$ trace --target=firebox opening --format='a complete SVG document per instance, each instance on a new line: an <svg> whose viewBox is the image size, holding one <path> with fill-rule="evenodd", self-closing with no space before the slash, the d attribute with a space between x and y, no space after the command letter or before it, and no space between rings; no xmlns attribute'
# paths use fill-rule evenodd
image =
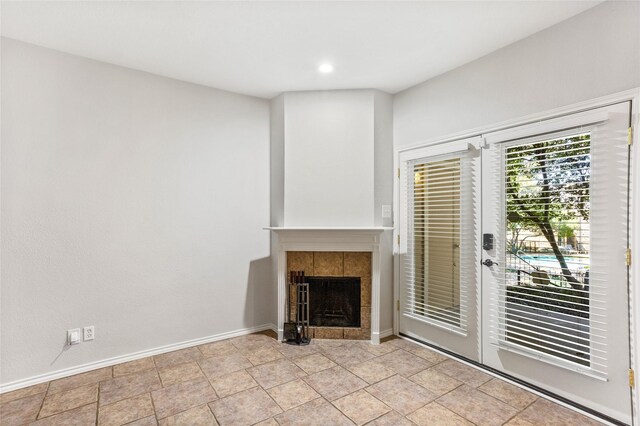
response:
<svg viewBox="0 0 640 426"><path fill-rule="evenodd" d="M360 277L307 277L306 281L309 283L309 294L310 326L335 327L361 327L360 309L361 293Z"/></svg>

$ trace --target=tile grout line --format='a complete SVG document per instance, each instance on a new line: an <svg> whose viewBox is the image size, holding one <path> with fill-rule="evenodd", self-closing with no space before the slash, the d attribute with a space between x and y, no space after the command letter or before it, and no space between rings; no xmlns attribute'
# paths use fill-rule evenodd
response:
<svg viewBox="0 0 640 426"><path fill-rule="evenodd" d="M95 426L98 426L100 410L100 399L101 383L99 380L97 384L96 405L95 422ZM111 370L111 379L115 378L114 377L114 370L112 365Z"/></svg>
<svg viewBox="0 0 640 426"><path fill-rule="evenodd" d="M429 366L415 373L408 377L406 377L396 372L393 375L378 381L372 384L368 384L368 386L363 389L370 395L381 402L386 406L386 403L380 400L370 393L367 389L375 384L396 376L398 376L406 379L435 395L435 393L423 386L419 383L417 383L409 378L432 368L441 363L447 361L446 359L438 362L431 363ZM399 414L410 422L407 416L425 407L433 402L437 402L437 399L456 389L464 384L462 381L459 385L441 395L437 396L431 401L428 402L414 410L410 413L406 415ZM397 349L393 351L383 355L377 356L366 362L375 360L386 355L400 351L415 356L417 356L426 362L430 362L430 361L410 351L400 347L396 347ZM464 416L460 415L460 417L471 423L475 424L468 419ZM449 377L452 377L445 373L440 373L446 375ZM448 409L444 405L443 408ZM459 414L454 412L454 414ZM357 374L352 372L353 374ZM361 378L361 376L357 376Z"/></svg>
<svg viewBox="0 0 640 426"><path fill-rule="evenodd" d="M381 403L385 406L391 410L383 414L378 416L371 420L364 424L367 424L376 420L381 417L382 417L395 410L384 402L368 391L367 388L368 388L374 385L373 384L369 384L369 385L362 389L360 389L366 392L366 393ZM389 376L392 377L394 376ZM385 380L387 379L382 379ZM375 382L378 383L380 382Z"/></svg>
<svg viewBox="0 0 640 426"><path fill-rule="evenodd" d="M28 423L26 423L30 425L36 422L41 420L50 419L56 416L64 414L69 412L70 411L76 410L90 405L95 404L95 402L91 402L79 406L55 413L45 417L40 418L42 419L37 418L33 421Z"/></svg>
<svg viewBox="0 0 640 426"><path fill-rule="evenodd" d="M535 396L537 397L523 408L521 409L515 414L506 421L505 424L509 422L517 417L521 414L528 408L536 402L539 398L539 397Z"/></svg>
<svg viewBox="0 0 640 426"><path fill-rule="evenodd" d="M211 403L208 403L204 405L206 405L208 410L211 414L214 419L215 422L219 424L220 423L215 415L215 414L212 409L210 405L209 404Z"/></svg>
<svg viewBox="0 0 640 426"><path fill-rule="evenodd" d="M407 414L407 415L404 415L398 412L399 415L413 423L409 418L408 420L408 414L409 415L423 408L432 402L435 402L438 397L437 397L433 399L434 400L428 402ZM409 377L405 377L397 373L395 373L395 374L376 383L379 383L384 380L397 376L404 378L432 393L430 390L419 384L412 381ZM371 394L366 387L364 390L375 398L378 399L375 395ZM427 370L428 368L425 369L415 374L418 374L423 371ZM387 405L387 404L380 400L383 404ZM396 410L392 408L392 411L396 411L397 412ZM372 386L374 385L369 385Z"/></svg>
<svg viewBox="0 0 640 426"><path fill-rule="evenodd" d="M211 384L211 382L200 368L204 376L204 379L212 389L217 398L216 400L206 402L206 403L192 407L187 408L183 410L176 412L168 416L158 420L157 412L155 407L155 403L153 399L152 393L153 391L149 392L151 399L155 417L157 422L176 415L183 413L195 408L200 407L206 405L207 407L209 403L214 402L221 399ZM203 380L201 379L190 379L192 380L187 380L180 382L174 383L166 387L163 386L162 388L157 390L157 391L161 390L166 389L173 386L178 385L185 383L189 381L198 380ZM198 366L200 367L198 362L195 361Z"/></svg>
<svg viewBox="0 0 640 426"><path fill-rule="evenodd" d="M519 411L514 417L519 414L531 405L536 402L539 398L538 396L524 389L515 387L525 392L534 396L534 399L530 402L523 408L521 409L498 397L490 394L481 388L482 386L494 380L498 380L508 384L511 384L498 378L492 378L475 388L486 395L506 404L515 409Z"/></svg>
<svg viewBox="0 0 640 426"><path fill-rule="evenodd" d="M206 405L208 410L211 414L216 422L216 423L220 424L219 423L214 413L209 404L218 400L221 400L222 398L215 389L215 388L211 382L211 380L202 369L200 362L201 359L207 359L207 357L196 360L196 365L197 363L198 367L212 389L217 398L219 398L213 401L208 401L208 402L204 404ZM205 355L200 349L200 347L196 347L203 356ZM236 350L238 349L234 347ZM246 370L241 370L244 371ZM232 374L234 373L229 373Z"/></svg>
<svg viewBox="0 0 640 426"><path fill-rule="evenodd" d="M462 383L449 391L443 394L433 401L436 402L443 407L448 410L459 416L472 424L476 425L477 424L463 414L458 412L453 409L441 404L438 400L461 387L465 385L482 393L494 399L499 402L501 402L516 410L519 408L514 407L509 404L494 397L480 390L479 388L482 384L477 387L474 387L469 384L463 381ZM518 411L514 416L509 417L506 421L502 423L504 425L514 417L518 415L522 411ZM453 378L454 377L443 372L442 373L448 376ZM488 381L483 383L487 383Z"/></svg>
<svg viewBox="0 0 640 426"><path fill-rule="evenodd" d="M284 410L274 399L269 392L260 385L259 384L260 387L271 400L272 401L276 404L276 406L280 408L282 412L277 414L278 415L279 415L289 410ZM268 418L275 418L275 416L272 416ZM290 382L282 383L284 384L293 382L291 381ZM271 388L272 389L278 386L280 385L278 385ZM261 422L256 422L256 424L262 422L260 421ZM265 419L265 421L267 420L269 419Z"/></svg>
<svg viewBox="0 0 640 426"><path fill-rule="evenodd" d="M47 382L47 387L44 393L44 396L39 408L36 414L36 417L34 421L37 421L39 418L46 399L48 395L51 382Z"/></svg>
<svg viewBox="0 0 640 426"><path fill-rule="evenodd" d="M96 425L97 423L97 419L98 401L91 402L74 407L58 412L53 413L47 416L40 418L40 415L46 399L49 394L50 382L47 382L47 389L44 396L39 408L34 422L38 421L42 419L46 419L51 418L58 415L90 405L96 403ZM63 391L59 391L51 395L60 394L74 390L78 388L91 385L92 384L86 384ZM95 383L97 390L97 399L99 396L99 382Z"/></svg>
<svg viewBox="0 0 640 426"><path fill-rule="evenodd" d="M150 391L149 394L153 411L153 415L158 425L159 421L156 409L154 400L153 399L152 391ZM155 372L158 374L159 377L159 373ZM155 366L155 361L154 364ZM162 385L162 382L161 383Z"/></svg>

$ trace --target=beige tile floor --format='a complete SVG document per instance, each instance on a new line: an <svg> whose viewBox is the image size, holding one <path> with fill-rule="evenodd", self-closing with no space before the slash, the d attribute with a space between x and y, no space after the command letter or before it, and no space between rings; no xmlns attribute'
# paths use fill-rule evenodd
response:
<svg viewBox="0 0 640 426"><path fill-rule="evenodd" d="M283 345L265 334L254 334L181 350L84 373L0 395L0 424L8 426L28 424L43 425L288 425L506 425L517 426L546 425L589 425L597 422L454 360L405 340L393 339L376 346L356 341L315 340L307 347Z"/></svg>

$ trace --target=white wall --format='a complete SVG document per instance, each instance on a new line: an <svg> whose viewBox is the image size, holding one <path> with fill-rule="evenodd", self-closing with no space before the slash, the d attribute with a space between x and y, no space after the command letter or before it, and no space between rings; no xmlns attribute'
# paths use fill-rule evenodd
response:
<svg viewBox="0 0 640 426"><path fill-rule="evenodd" d="M374 221L376 226L393 227L393 218L382 218L382 205L393 205L393 184L394 180L393 165L393 100L391 95L380 91L374 91L374 186ZM393 249L392 245L393 231L386 231L381 235L380 256L380 331L384 332L393 329Z"/></svg>
<svg viewBox="0 0 640 426"><path fill-rule="evenodd" d="M271 100L270 105L270 209L271 213L270 226L284 226L284 199L285 179L284 162L285 130L284 126L285 120L284 101L285 95L283 94Z"/></svg>
<svg viewBox="0 0 640 426"><path fill-rule="evenodd" d="M1 229L2 233L1 336L1 380L3 384L32 376L139 351L272 322L274 310L270 285L269 234L260 228L269 223L269 101L224 92L72 56L2 38L2 90ZM66 329L95 325L96 340L65 349Z"/></svg>
<svg viewBox="0 0 640 426"><path fill-rule="evenodd" d="M374 222L374 132L373 91L356 91L296 92L285 94L284 119L285 138L284 151L284 221L286 226L352 227L373 226Z"/></svg>
<svg viewBox="0 0 640 426"><path fill-rule="evenodd" d="M540 112L640 86L640 2L618 2L608 1L570 19L468 64L402 92L394 96L394 143L396 148Z"/></svg>
<svg viewBox="0 0 640 426"><path fill-rule="evenodd" d="M285 141L284 126L284 99L285 95L281 94L270 101L270 226L279 227L284 226L284 145ZM272 305L271 323L278 325L277 295L278 289L278 260L279 246L277 236L269 231L270 236L271 262L271 283Z"/></svg>

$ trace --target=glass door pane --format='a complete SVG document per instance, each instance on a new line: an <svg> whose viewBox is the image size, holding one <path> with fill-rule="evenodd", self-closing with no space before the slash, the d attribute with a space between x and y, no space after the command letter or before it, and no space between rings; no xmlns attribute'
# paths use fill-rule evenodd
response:
<svg viewBox="0 0 640 426"><path fill-rule="evenodd" d="M590 147L590 133L578 133L567 136L510 144L503 147L505 210L505 267L503 320L504 338L508 342L586 366L598 363L600 349L593 346L590 337L589 246L591 154Z"/></svg>
<svg viewBox="0 0 640 426"><path fill-rule="evenodd" d="M415 284L414 313L460 327L460 272L459 268L460 226L460 158L425 163L421 163L413 165L413 184L414 204L413 215L414 261L415 275L418 279Z"/></svg>

